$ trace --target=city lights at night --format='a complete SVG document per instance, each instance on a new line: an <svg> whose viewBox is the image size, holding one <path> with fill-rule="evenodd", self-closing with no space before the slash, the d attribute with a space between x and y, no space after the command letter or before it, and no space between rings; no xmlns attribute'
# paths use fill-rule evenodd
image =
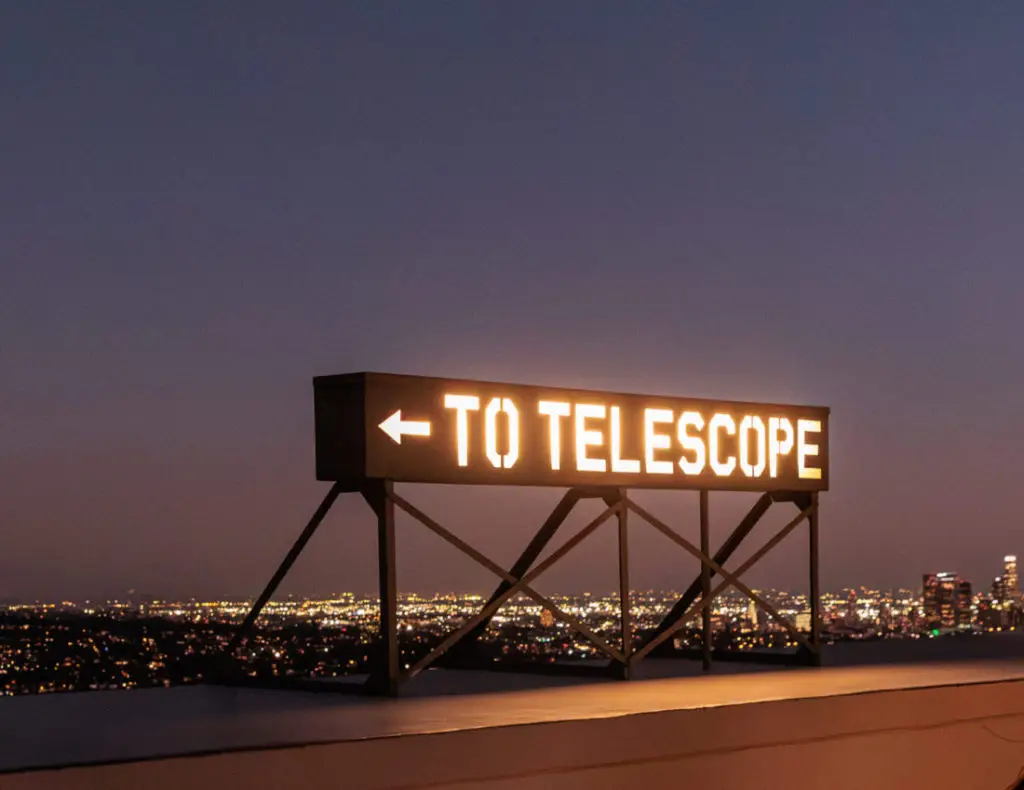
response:
<svg viewBox="0 0 1024 790"><path fill-rule="evenodd" d="M214 667L251 605L251 601L146 600L128 597L122 601L31 603L0 606L0 695L123 688L127 689L200 682ZM827 644L883 642L942 638L954 640L933 645L938 652L958 638L1024 632L1021 593L1017 585L1015 557L1008 556L990 591L961 595L965 583L950 573L925 574L923 589L874 590L865 588L840 590L822 595L823 634ZM378 598L346 594L324 599L291 599L271 602L264 611L257 633L240 662L246 673L334 678L365 673L379 636ZM546 608L520 596L504 606L491 623L482 645L488 660L496 662L589 660L601 657L592 645L552 618ZM481 607L482 595L453 594L402 595L399 602L400 640L403 664L414 662ZM783 651L796 647L785 631L742 596L732 592L717 599L711 613L715 651ZM613 634L618 627L619 596L596 593L552 596L558 607L600 633ZM654 630L679 595L674 591L633 591L633 626L638 634ZM802 630L808 630L810 608L806 595L776 590L757 590ZM682 653L701 644L699 617L673 639L673 648Z"/></svg>
<svg viewBox="0 0 1024 790"><path fill-rule="evenodd" d="M690 790L1024 790L1024 595L1020 578L1024 376L1024 3L662 2L77 2L0 1L0 790L384 790Z"/></svg>

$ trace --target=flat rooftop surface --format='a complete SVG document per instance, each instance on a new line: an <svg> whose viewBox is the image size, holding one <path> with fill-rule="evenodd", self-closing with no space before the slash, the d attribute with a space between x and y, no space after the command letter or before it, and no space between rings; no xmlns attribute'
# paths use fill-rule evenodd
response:
<svg viewBox="0 0 1024 790"><path fill-rule="evenodd" d="M337 742L550 722L617 717L648 713L888 691L898 689L1024 681L1024 661L972 661L968 662L773 670L750 673L631 681L591 681L567 684L554 679L531 678L534 688L455 695L445 693L445 685L501 684L507 676L489 673L431 671L418 680L435 689L434 695L388 700L304 692L204 686L126 691L105 691L17 697L0 700L0 772L129 761L166 757Z"/></svg>

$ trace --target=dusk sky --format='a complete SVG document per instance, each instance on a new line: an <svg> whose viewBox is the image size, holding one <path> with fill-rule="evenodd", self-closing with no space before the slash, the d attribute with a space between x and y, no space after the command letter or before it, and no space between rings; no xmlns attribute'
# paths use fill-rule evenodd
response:
<svg viewBox="0 0 1024 790"><path fill-rule="evenodd" d="M918 586L925 571L951 570L986 588L1008 552L1024 553L1021 487L1024 297L1024 5L1013 3L233 3L8 2L0 13L0 598L114 596L132 588L159 596L256 595L327 490L314 479L312 376L365 369L642 392L826 405L832 408L831 490L822 495L822 585ZM510 562L560 495L558 490L406 487L406 497L502 562ZM375 589L375 525L365 504L355 496L341 500L282 589L300 594ZM399 521L398 581L404 590L486 589L494 578L413 522ZM684 587L698 568L676 547L634 518L634 581L638 587ZM541 590L615 589L611 526L537 584ZM749 578L755 584L800 587L805 575L806 530L799 530ZM696 541L696 494L637 496ZM752 497L740 493L711 496L714 539L726 535ZM751 551L795 510L781 508L755 535Z"/></svg>

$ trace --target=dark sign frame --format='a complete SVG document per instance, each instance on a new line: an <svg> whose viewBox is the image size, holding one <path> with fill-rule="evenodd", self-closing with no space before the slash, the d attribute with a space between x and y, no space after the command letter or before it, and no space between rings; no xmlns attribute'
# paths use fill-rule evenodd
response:
<svg viewBox="0 0 1024 790"><path fill-rule="evenodd" d="M578 487L583 486L736 491L827 491L829 478L829 408L632 394L431 377L362 372L314 378L316 473L318 480L356 482L375 479L420 483ZM585 448L578 445L583 431L587 433ZM820 477L803 476L819 469Z"/></svg>
<svg viewBox="0 0 1024 790"><path fill-rule="evenodd" d="M253 605L227 647L224 667L217 673L225 682L397 696L399 687L433 665L454 669L495 669L497 665L477 652L478 643L498 609L517 593L531 598L574 634L588 640L609 659L607 665L563 666L541 661L511 666L518 671L594 673L629 679L638 661L661 654L699 656L706 671L715 656L820 666L819 492L828 488L828 408L601 393L590 391L372 373L358 373L314 378L317 477L333 484ZM255 679L239 675L232 660L247 641L261 613L338 498L345 493L359 493L376 515L380 627L368 678L359 682L327 682L298 678ZM400 510L501 580L483 607L411 664L401 664L396 557L396 510ZM395 482L561 486L568 489L510 568L500 564L415 506L395 490ZM618 532L619 636L594 631L539 591L532 582L613 518ZM656 627L641 634L634 626L628 540L630 512L699 561L702 569ZM723 414L747 427L747 445L711 447L707 433L704 454L737 452L749 467L738 476L689 475L681 468L637 471L637 426L643 433L643 464L667 462L664 453L673 449L667 431L650 430L648 408L663 412L653 428L684 424L688 430L675 432L680 448L692 450L694 416ZM740 578L805 521L808 527L809 629L800 629ZM785 633L795 652L767 655L721 654L713 648L712 601L731 586L760 607ZM699 545L635 501L629 488L697 489L699 493ZM753 416L784 440L781 419L816 421L818 477L794 475L791 454L799 447L763 444ZM760 496L716 551L710 544L710 491L760 491ZM551 469L555 458L566 460L552 438L551 427L572 418L576 430L600 432L586 421L596 417L603 405L609 429L600 443L592 435L575 447L574 467ZM741 564L725 567L775 504L794 505L798 513ZM598 499L606 506L599 515L552 550L547 549L579 502ZM524 427L519 408L531 413L540 401L565 405L540 414L548 420L548 469L535 460L543 457L542 429ZM673 636L700 616L700 651L679 651L672 645ZM469 399L473 399L491 434L472 444ZM772 452L790 467L776 466L776 476L748 474ZM594 470L594 447L606 450L604 472ZM577 403L591 407L578 424ZM499 435L499 416L505 420L505 435ZM633 462L632 471L622 472L622 462ZM607 469L616 458L620 471ZM620 409L613 425L612 407Z"/></svg>

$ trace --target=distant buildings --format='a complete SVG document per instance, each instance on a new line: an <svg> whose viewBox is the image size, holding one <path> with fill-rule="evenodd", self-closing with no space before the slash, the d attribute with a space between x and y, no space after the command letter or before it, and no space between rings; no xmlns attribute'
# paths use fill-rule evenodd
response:
<svg viewBox="0 0 1024 790"><path fill-rule="evenodd" d="M1004 559L1004 571L1002 575L996 577L993 581L991 592L992 603L998 608L1006 608L1020 603L1021 596L1015 555L1007 555Z"/></svg>
<svg viewBox="0 0 1024 790"><path fill-rule="evenodd" d="M978 606L978 622L982 629L988 630L1018 629L1024 620L1022 616L1022 600L1017 569L1016 555L1006 555L1004 559L1004 567L1003 574L994 578L989 596L980 596Z"/></svg>
<svg viewBox="0 0 1024 790"><path fill-rule="evenodd" d="M851 589L849 592L847 605L846 618L846 623L851 626L857 624L859 619L857 612L857 595L855 590Z"/></svg>
<svg viewBox="0 0 1024 790"><path fill-rule="evenodd" d="M971 584L955 574L948 572L925 574L923 578L921 605L923 627L933 632L978 628L985 631L1000 631L1020 628L1024 623L1022 611L1022 599L1015 555L1006 555L1003 561L1003 573L993 580L989 594L980 593L976 596L972 595Z"/></svg>
<svg viewBox="0 0 1024 790"><path fill-rule="evenodd" d="M878 624L880 633L889 633L893 628L893 618L890 603L886 600L882 600L879 607Z"/></svg>
<svg viewBox="0 0 1024 790"><path fill-rule="evenodd" d="M1018 608L1021 603L1021 595L1015 555L1006 555L1004 559L1004 573L993 580L991 597L993 603L997 608L1004 609Z"/></svg>
<svg viewBox="0 0 1024 790"><path fill-rule="evenodd" d="M251 601L146 601L133 593L129 601L0 605L0 696L24 693L155 686L199 681L221 661L235 629L250 609ZM850 588L820 594L820 637L824 644L855 640L921 639L940 634L957 634L949 642L970 641L977 632L1024 630L1016 556L1008 555L991 587L974 595L970 583L951 572L924 574L923 590ZM289 599L270 602L251 640L235 658L244 672L259 677L275 673L327 678L364 673L379 633L378 601L375 597L346 593L323 599ZM553 612L560 609L605 640L619 636L618 592L602 595L552 593L555 610L524 598L511 599L502 607L479 642L482 657L489 661L554 661L597 657L597 649L587 637L572 632ZM413 664L479 611L487 599L483 595L446 592L427 596L410 593L399 595L402 664ZM712 602L712 643L716 652L790 650L797 648L791 631L737 590L722 593ZM631 596L635 645L653 633L680 597L677 591L634 590ZM811 601L805 593L760 588L754 592L803 633L811 630ZM704 642L699 612L673 636L672 646L692 652Z"/></svg>
<svg viewBox="0 0 1024 790"><path fill-rule="evenodd" d="M971 627L973 621L971 587L970 583L960 578L956 573L942 572L923 575L923 586L922 607L926 626L933 631L962 629Z"/></svg>
<svg viewBox="0 0 1024 790"><path fill-rule="evenodd" d="M970 583L964 580L959 580L957 589L956 600L956 624L957 628L965 629L969 628L973 625L972 596L972 588Z"/></svg>
<svg viewBox="0 0 1024 790"><path fill-rule="evenodd" d="M1006 584L1004 580L1004 576L999 575L994 578L991 589L991 601L1000 607L1007 599L1007 593Z"/></svg>
<svg viewBox="0 0 1024 790"><path fill-rule="evenodd" d="M1004 557L1004 572L1003 577L1005 602L1016 603L1020 603L1021 595L1017 571L1016 555L1008 555Z"/></svg>

